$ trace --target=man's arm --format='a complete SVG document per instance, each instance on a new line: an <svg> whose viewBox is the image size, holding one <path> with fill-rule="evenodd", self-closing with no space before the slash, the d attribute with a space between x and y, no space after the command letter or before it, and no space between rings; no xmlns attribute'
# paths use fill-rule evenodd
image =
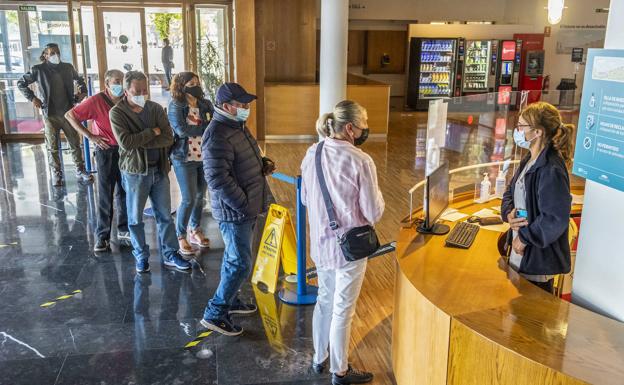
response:
<svg viewBox="0 0 624 385"><path fill-rule="evenodd" d="M87 86L82 76L80 76L73 66L71 66L73 81L74 79L79 87L79 88L80 95L82 95L86 96L88 92Z"/></svg>
<svg viewBox="0 0 624 385"><path fill-rule="evenodd" d="M93 142L99 147L103 149L107 149L110 148L106 138L95 135L86 127L80 122L94 118L90 112L94 111L93 106L94 96L85 100L80 104L69 110L65 115L65 117L76 130L82 135L86 137Z"/></svg>
<svg viewBox="0 0 624 385"><path fill-rule="evenodd" d="M116 108L113 108L109 113L113 133L120 147L125 150L134 150L140 148L144 148L146 143L147 143L157 136L156 130L148 128L138 133L132 133L127 127L127 123L123 117L123 113Z"/></svg>
<svg viewBox="0 0 624 385"><path fill-rule="evenodd" d="M157 105L153 112L157 114L157 126L160 130L160 135L156 136L146 143L145 143L143 147L151 149L158 148L167 148L173 145L174 140L173 135L173 131L170 124L167 116L164 110L161 106Z"/></svg>
<svg viewBox="0 0 624 385"><path fill-rule="evenodd" d="M33 67L30 72L26 73L18 80L17 84L18 88L25 98L29 101L33 102L37 108L40 108L42 104L41 100L38 99L33 91L29 87L29 85L37 81L36 71L36 67Z"/></svg>

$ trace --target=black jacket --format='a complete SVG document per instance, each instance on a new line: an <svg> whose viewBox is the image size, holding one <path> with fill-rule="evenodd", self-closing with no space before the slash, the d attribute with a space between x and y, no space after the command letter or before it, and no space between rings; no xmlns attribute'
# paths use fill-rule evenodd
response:
<svg viewBox="0 0 624 385"><path fill-rule="evenodd" d="M571 268L571 261L568 234L571 204L570 186L569 177L564 161L555 149L551 146L541 153L534 165L525 175L526 207L528 214L528 226L521 228L518 233L521 240L527 245L518 272L530 275L552 275L568 273ZM502 220L507 221L507 216L515 207L513 201L515 186L518 176L529 160L530 155L523 159L503 197L501 209ZM509 230L507 242L511 244L512 232Z"/></svg>
<svg viewBox="0 0 624 385"><path fill-rule="evenodd" d="M25 74L18 80L17 85L19 89L26 99L32 101L35 96L34 92L29 87L29 85L36 82L39 88L40 93L43 97L42 104L43 115L48 116L48 109L50 93L50 85L51 71L57 71L60 73L64 83L68 101L73 105L78 101L74 92L74 79L80 88L80 94L87 94L87 87L83 78L77 72L71 64L62 62L56 65L52 68L53 64L49 64L48 61L32 66L31 71Z"/></svg>
<svg viewBox="0 0 624 385"><path fill-rule="evenodd" d="M223 115L217 109L202 138L202 152L204 175L207 182L211 198L212 215L218 222L241 222L255 218L260 214L266 212L273 198L265 176L262 171L263 167L262 155L256 141L244 124L234 121Z"/></svg>

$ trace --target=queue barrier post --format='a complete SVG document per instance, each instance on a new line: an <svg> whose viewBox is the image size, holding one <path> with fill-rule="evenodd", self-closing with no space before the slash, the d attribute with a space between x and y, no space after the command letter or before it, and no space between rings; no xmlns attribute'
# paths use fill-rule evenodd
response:
<svg viewBox="0 0 624 385"><path fill-rule="evenodd" d="M302 202L301 198L302 180L301 176L294 177L279 173L273 173L272 177L281 181L294 185L296 188L296 217L297 271L297 283L296 292L287 287L282 288L278 295L281 301L291 305L310 305L316 303L318 288L307 284L306 271L306 243L307 238L306 227L306 209Z"/></svg>

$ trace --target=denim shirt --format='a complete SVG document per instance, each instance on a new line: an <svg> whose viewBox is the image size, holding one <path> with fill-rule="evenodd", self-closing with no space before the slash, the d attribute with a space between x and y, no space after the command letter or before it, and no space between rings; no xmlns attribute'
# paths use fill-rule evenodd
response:
<svg viewBox="0 0 624 385"><path fill-rule="evenodd" d="M186 162L188 150L188 137L202 136L210 121L207 117L206 113L212 118L214 112L214 108L212 104L208 99L198 100L198 106L202 120L201 125L188 125L187 118L190 108L186 100L183 103L172 99L168 106L168 118L173 129L174 133L174 143L170 152L170 157L172 161L177 161Z"/></svg>

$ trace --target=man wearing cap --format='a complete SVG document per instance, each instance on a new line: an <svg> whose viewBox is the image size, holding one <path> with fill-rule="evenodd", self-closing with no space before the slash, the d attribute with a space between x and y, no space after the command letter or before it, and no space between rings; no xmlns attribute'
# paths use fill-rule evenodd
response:
<svg viewBox="0 0 624 385"><path fill-rule="evenodd" d="M257 309L256 305L244 303L238 298L238 292L243 282L249 277L251 271L252 255L251 240L257 216L267 211L273 197L265 177L272 173L275 167L272 161L263 157L255 139L251 134L245 124L250 112L250 103L256 99L255 95L247 93L243 87L235 83L225 83L217 89L215 115L203 135L202 144L202 152L204 175L208 185L211 197L212 215L218 222L225 246L219 285L213 297L207 304L201 324L208 329L230 336L240 335L243 329L231 321L230 314L253 314Z"/></svg>
<svg viewBox="0 0 624 385"><path fill-rule="evenodd" d="M50 42L45 47L40 59L42 63L33 66L29 72L24 74L17 84L19 89L26 99L32 102L35 108L41 108L44 117L46 146L49 154L49 159L54 175L53 185L57 187L62 186L64 182L59 152L59 143L60 131L63 131L71 149L71 153L76 169L76 176L83 181L92 182L93 176L86 172L80 142L80 136L63 115L87 95L87 88L83 78L77 72L72 64L61 62L59 45ZM39 99L29 86L37 82L39 94L44 100ZM78 86L80 92L77 96L74 91L74 80Z"/></svg>

